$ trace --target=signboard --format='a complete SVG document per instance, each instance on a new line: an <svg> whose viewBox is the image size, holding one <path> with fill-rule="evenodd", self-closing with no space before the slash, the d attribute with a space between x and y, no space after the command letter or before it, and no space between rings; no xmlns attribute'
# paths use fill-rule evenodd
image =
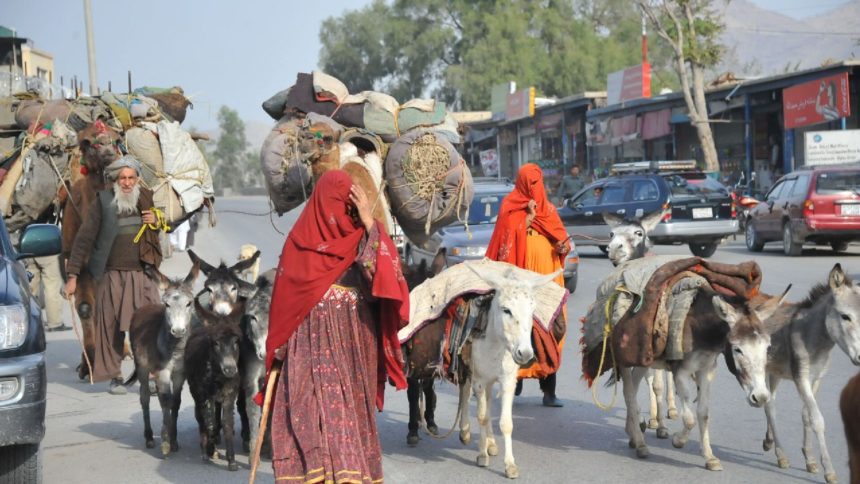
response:
<svg viewBox="0 0 860 484"><path fill-rule="evenodd" d="M860 130L837 130L833 131L805 132L805 162L806 166L817 165L827 165L847 163L860 161Z"/></svg>
<svg viewBox="0 0 860 484"><path fill-rule="evenodd" d="M534 112L535 88L531 87L514 92L507 96L506 116L506 120L513 120L533 116Z"/></svg>
<svg viewBox="0 0 860 484"><path fill-rule="evenodd" d="M507 107L507 97L516 90L516 82L507 82L495 85L491 89L491 102L490 109L493 121L504 120L505 118Z"/></svg>
<svg viewBox="0 0 860 484"><path fill-rule="evenodd" d="M634 99L645 98L650 97L650 66L648 62L622 70L610 73L607 80L607 104L611 105Z"/></svg>
<svg viewBox="0 0 860 484"><path fill-rule="evenodd" d="M493 176L498 176L499 172L499 159L497 149L486 150L480 151L479 155L484 176L492 177Z"/></svg>
<svg viewBox="0 0 860 484"><path fill-rule="evenodd" d="M783 90L783 106L785 127L788 129L816 124L850 116L849 81L847 72L796 85Z"/></svg>

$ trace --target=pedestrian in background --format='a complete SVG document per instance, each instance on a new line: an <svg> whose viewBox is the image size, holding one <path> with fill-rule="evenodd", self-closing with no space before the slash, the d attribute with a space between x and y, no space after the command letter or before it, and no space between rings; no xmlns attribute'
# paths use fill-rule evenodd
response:
<svg viewBox="0 0 860 484"><path fill-rule="evenodd" d="M154 206L152 190L140 186L141 165L134 157L127 155L106 166L105 175L112 184L105 190L100 191L88 210L83 224L75 237L67 267L68 280L63 293L69 298L75 293L78 274L85 270L91 274L96 282L95 305L95 354L92 375L94 381L111 380L109 393L118 395L127 393L122 380L121 367L125 338L134 312L144 305L160 303L156 284L143 272L146 266L159 267L162 257L158 233L152 230L144 230L138 242L133 241L143 224L156 224L156 219L150 208ZM89 262L84 266L85 256L89 256Z"/></svg>
<svg viewBox="0 0 860 484"><path fill-rule="evenodd" d="M548 200L544 188L542 170L535 164L529 163L520 168L515 184L515 189L503 200L496 225L486 253L491 260L503 261L540 274L550 274L564 267L564 257L570 252L571 248L567 233L554 206ZM519 370L516 395L521 394L523 378L538 378L543 392L543 405L551 407L563 407L556 395L556 373L560 366L566 326L566 315L564 310L552 324L552 330L548 332L539 324L533 324L532 339L538 356L538 360L530 367ZM560 273L554 282L564 287L564 276Z"/></svg>
<svg viewBox="0 0 860 484"><path fill-rule="evenodd" d="M270 371L275 359L283 362L272 409L273 466L276 480L290 482L383 482L382 457L375 412L382 409L384 387L388 378L400 389L407 388L397 332L409 319L409 292L401 271L397 250L381 224L373 219L371 205L364 192L340 169L323 174L285 242L274 283L267 341L267 367Z"/></svg>
<svg viewBox="0 0 860 484"><path fill-rule="evenodd" d="M575 164L571 168L569 174L564 176L558 189L559 197L559 204L563 203L566 200L571 198L585 186L585 180L580 175L580 167Z"/></svg>
<svg viewBox="0 0 860 484"><path fill-rule="evenodd" d="M71 329L71 326L65 324L62 318L62 307L63 299L62 295L63 280L59 256L48 256L25 259L25 268L31 275L29 286L31 293L37 297L43 310L44 319L43 323L46 331L63 331ZM57 223L55 207L51 206L45 213L37 219L35 223Z"/></svg>

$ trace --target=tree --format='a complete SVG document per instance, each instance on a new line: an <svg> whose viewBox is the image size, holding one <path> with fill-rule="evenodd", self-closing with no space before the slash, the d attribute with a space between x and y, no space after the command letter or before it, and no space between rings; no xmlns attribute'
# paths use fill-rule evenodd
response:
<svg viewBox="0 0 860 484"><path fill-rule="evenodd" d="M723 46L718 43L718 37L724 27L711 7L709 0L639 0L639 5L663 40L671 46L674 53L675 67L691 123L696 129L703 153L706 171L719 171L719 161L711 128L705 95L704 71L707 67L716 65L724 51Z"/></svg>
<svg viewBox="0 0 860 484"><path fill-rule="evenodd" d="M230 188L237 191L244 186L244 174L252 170L248 170L248 143L245 136L245 127L243 122L236 111L226 106L222 106L217 115L220 131L214 150L209 153L213 170L213 182L217 188Z"/></svg>
<svg viewBox="0 0 860 484"><path fill-rule="evenodd" d="M482 110L488 108L491 86L513 80L522 86L536 86L541 95L562 97L586 90L604 90L608 73L640 62L640 17L628 1L612 0L610 9L604 9L598 0L511 0L503 2L492 0L396 0L391 4L378 0L369 6L325 21L320 32L321 43L320 68L344 81L352 92L368 89L385 90L400 100L430 95L451 104L455 109Z"/></svg>

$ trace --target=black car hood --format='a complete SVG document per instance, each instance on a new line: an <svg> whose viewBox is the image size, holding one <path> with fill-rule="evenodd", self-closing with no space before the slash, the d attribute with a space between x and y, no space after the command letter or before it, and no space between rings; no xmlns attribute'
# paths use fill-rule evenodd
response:
<svg viewBox="0 0 860 484"><path fill-rule="evenodd" d="M479 225L469 225L469 231L472 236L470 240L464 225L451 225L440 230L439 233L443 240L443 245L446 247L487 246L495 228L495 224L483 224Z"/></svg>

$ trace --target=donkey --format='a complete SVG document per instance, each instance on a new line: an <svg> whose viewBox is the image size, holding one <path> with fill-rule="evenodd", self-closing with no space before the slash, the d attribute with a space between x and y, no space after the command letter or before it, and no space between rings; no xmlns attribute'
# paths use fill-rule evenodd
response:
<svg viewBox="0 0 860 484"><path fill-rule="evenodd" d="M240 385L240 378L238 366L241 335L239 321L244 311L244 303L240 302L230 315L224 316L210 311L200 305L199 301L195 300L195 308L202 320L202 325L195 327L189 337L184 361L190 390L195 403L195 416L198 424L202 457L205 461L216 456L215 447L223 421L226 456L229 471L238 471L238 465L235 459L234 441L234 409Z"/></svg>
<svg viewBox="0 0 860 484"><path fill-rule="evenodd" d="M156 269L148 270L148 275L157 281L162 292L162 304L143 306L136 311L130 324L130 339L136 368L125 382L126 387L138 380L140 401L144 422L144 435L147 449L155 447L150 420L150 398L149 375L155 373L158 398L162 409L161 452L165 456L178 450L177 433L177 421L182 389L185 380L184 367L184 352L191 329L194 296L193 285L199 273L199 264L194 264L186 277L181 280L171 280Z"/></svg>
<svg viewBox="0 0 860 484"><path fill-rule="evenodd" d="M492 387L497 381L500 385L501 410L499 426L505 442L505 473L508 478L517 478L520 473L513 457L511 436L513 428L512 409L518 368L531 362L535 356L531 341L533 317L536 306L535 289L547 284L551 284L561 271L524 280L512 277L510 269L504 276L492 273L481 274L482 270L469 266L472 271L491 286L495 292L490 303L486 332L481 336L471 335L471 352L468 363L470 375L460 387L459 413L460 417L460 439L466 445L471 439L468 410L469 404L468 393L471 388L477 400L477 416L480 429L478 447L477 466L489 467L489 456L497 455L498 449L493 433L489 408Z"/></svg>
<svg viewBox="0 0 860 484"><path fill-rule="evenodd" d="M709 289L701 288L696 296L685 323L691 335L692 349L678 362L656 361L655 366L671 367L681 403L681 413L684 427L673 436L673 447L682 448L688 440L690 432L698 420L700 430L702 454L706 461L706 468L713 471L722 470L722 465L712 452L709 434L709 405L710 391L718 356L727 346L737 358L739 377L750 405L758 407L770 401L770 392L765 382L765 366L770 337L761 321L770 316L781 303L782 298L760 294L747 301L738 300L738 309ZM642 367L620 369L623 386L623 393L627 410L626 431L630 439L629 444L640 458L648 457L650 453L645 443L639 421L639 410L637 398L638 386L649 369ZM692 407L693 401L697 401L697 410L695 416ZM697 396L693 394L693 380L698 388Z"/></svg>
<svg viewBox="0 0 860 484"><path fill-rule="evenodd" d="M831 351L836 344L846 353L854 365L860 365L860 285L849 279L838 263L830 271L827 285L819 284L811 290L805 301L782 308L766 321L767 328L772 331L772 345L768 353L767 376L769 391L774 394L781 379L793 380L803 403L804 442L802 448L808 472L816 473L818 469L812 445L812 432L818 439L826 482L836 482L836 476L825 441L825 423L814 396L828 367ZM788 468L790 464L777 437L774 402L770 401L765 406L767 430L763 444L764 451L774 448L779 467Z"/></svg>
<svg viewBox="0 0 860 484"><path fill-rule="evenodd" d="M250 258L241 260L228 268L223 261L216 267L202 260L194 251L189 249L188 253L192 262L198 262L202 271L206 276L203 291L197 296L198 301L201 295L208 294L210 299L206 305L216 314L224 316L231 314L240 298L245 300L253 296L256 289L255 285L242 279L239 275L255 265L260 255L260 250L256 251Z"/></svg>
<svg viewBox="0 0 860 484"><path fill-rule="evenodd" d="M842 416L848 447L849 457L849 464L851 475L851 484L860 484L860 415L857 411L860 406L860 373L849 380L841 394L840 401L840 409Z"/></svg>
<svg viewBox="0 0 860 484"><path fill-rule="evenodd" d="M612 229L607 250L610 261L616 266L627 261L645 257L652 245L648 236L660 222L667 212L661 210L645 216L637 221L627 221L623 218L615 215L603 213L604 220ZM661 369L651 369L645 377L649 390L650 410L650 418L647 423L647 428L658 429L658 438L668 438L668 433L663 422L664 415L671 419L677 418L674 382L671 373ZM668 403L668 409L664 414L663 407ZM666 398L664 403L664 394Z"/></svg>
<svg viewBox="0 0 860 484"><path fill-rule="evenodd" d="M240 416L242 428L243 449L247 452L254 448L258 435L261 417L261 409L254 401L254 397L262 389L262 381L265 377L266 342L268 332L269 316L275 273L273 269L258 277L256 282L257 290L253 297L247 302L242 320L242 335L239 366L242 384L242 394L239 398L244 397L244 404L240 403Z"/></svg>
<svg viewBox="0 0 860 484"><path fill-rule="evenodd" d="M421 397L424 396L424 405L423 418L428 432L434 435L438 434L438 427L435 422L436 394L434 388L435 374L407 377L408 387L407 394L409 405L409 418L407 440L407 445L413 447L417 445L420 440L418 430L420 426L422 417L421 404ZM440 248L428 269L426 261L422 259L416 268L404 266L404 276L410 291L427 279L439 274L447 265L446 248ZM428 334L428 331L421 334ZM437 333L441 336L441 331Z"/></svg>

